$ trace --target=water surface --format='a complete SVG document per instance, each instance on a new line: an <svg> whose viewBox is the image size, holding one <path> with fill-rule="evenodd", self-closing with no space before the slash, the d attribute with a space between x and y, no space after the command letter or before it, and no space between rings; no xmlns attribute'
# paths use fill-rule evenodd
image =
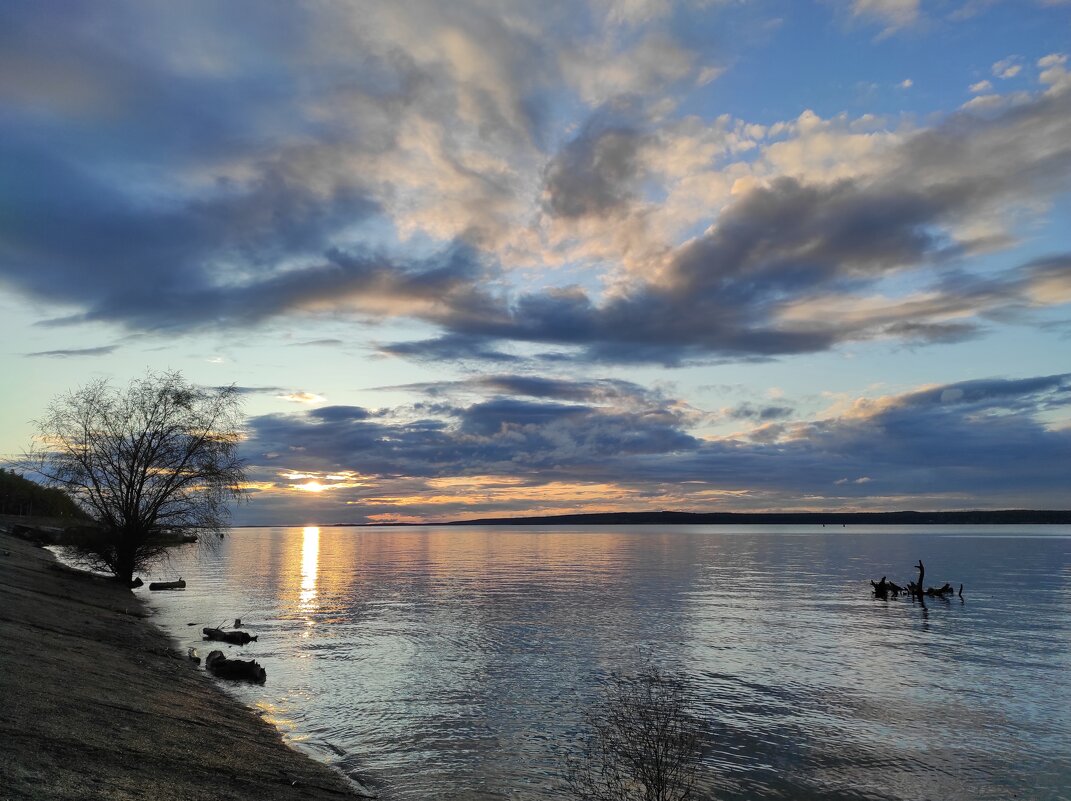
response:
<svg viewBox="0 0 1071 801"><path fill-rule="evenodd" d="M560 799L560 754L582 728L582 714L614 672L629 674L650 663L689 678L695 712L706 728L703 797L810 799L1069 799L1071 788L1071 527L997 527L639 526L574 528L237 528L214 555L188 545L156 572L156 578L185 577L185 593L144 593L166 629L204 654L199 628L241 618L260 641L229 653L259 660L269 673L265 687L228 686L239 698L262 709L296 744L349 773L370 780L385 799L481 798ZM906 584L919 557L927 564L927 584L964 583L965 600L874 600L867 580L885 574Z"/></svg>

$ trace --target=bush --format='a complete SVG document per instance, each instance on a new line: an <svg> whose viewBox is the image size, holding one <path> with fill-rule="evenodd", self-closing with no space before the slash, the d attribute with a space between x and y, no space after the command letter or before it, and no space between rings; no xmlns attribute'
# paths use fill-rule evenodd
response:
<svg viewBox="0 0 1071 801"><path fill-rule="evenodd" d="M573 796L582 801L688 801L692 796L701 756L698 721L687 713L685 682L649 667L634 678L614 677L602 699L585 715L588 731L579 744L576 754L566 757L566 784Z"/></svg>

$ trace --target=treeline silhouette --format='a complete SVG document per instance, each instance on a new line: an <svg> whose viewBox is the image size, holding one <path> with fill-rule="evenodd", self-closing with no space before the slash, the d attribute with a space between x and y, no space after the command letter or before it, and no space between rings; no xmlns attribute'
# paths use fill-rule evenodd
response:
<svg viewBox="0 0 1071 801"><path fill-rule="evenodd" d="M858 524L907 525L930 524L1071 524L1071 510L975 510L971 511L938 511L850 512L832 513L816 512L748 513L698 513L675 511L568 514L563 515L502 518L487 518L449 522L444 525L609 525L742 524L841 525Z"/></svg>
<svg viewBox="0 0 1071 801"><path fill-rule="evenodd" d="M58 517L84 520L89 518L62 489L45 487L26 478L14 471L0 468L0 514L20 516Z"/></svg>

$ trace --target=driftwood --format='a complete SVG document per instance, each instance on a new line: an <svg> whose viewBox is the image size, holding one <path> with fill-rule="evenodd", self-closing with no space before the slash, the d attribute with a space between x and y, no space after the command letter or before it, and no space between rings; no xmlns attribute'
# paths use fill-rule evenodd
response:
<svg viewBox="0 0 1071 801"><path fill-rule="evenodd" d="M879 582L871 581L875 594L880 597L886 597L891 594L896 598L900 593L904 591L904 588L893 582L887 581L884 575Z"/></svg>
<svg viewBox="0 0 1071 801"><path fill-rule="evenodd" d="M181 578L176 581L162 582L151 582L149 585L149 591L174 590L186 588L186 582Z"/></svg>
<svg viewBox="0 0 1071 801"><path fill-rule="evenodd" d="M219 649L209 653L205 661L206 668L215 675L222 678L250 681L256 683L264 683L266 679L266 670L254 660L227 659Z"/></svg>
<svg viewBox="0 0 1071 801"><path fill-rule="evenodd" d="M135 577L137 578L132 579L129 585L131 589L137 588L143 586L144 582L140 577Z"/></svg>
<svg viewBox="0 0 1071 801"><path fill-rule="evenodd" d="M257 636L252 636L243 631L229 631L216 628L206 627L202 629L205 640L221 641L231 644L240 645L244 645L251 641L257 641Z"/></svg>
<svg viewBox="0 0 1071 801"><path fill-rule="evenodd" d="M951 596L957 592L948 581L941 587L923 589L924 585L925 567L921 559L915 567L919 572L918 582L910 581L905 588L888 580L884 576L877 582L870 580L876 598L898 597L902 592L914 598L933 597L947 598ZM958 596L963 599L963 585L959 584Z"/></svg>
<svg viewBox="0 0 1071 801"><path fill-rule="evenodd" d="M925 591L925 595L932 597L942 597L954 594L955 590L947 581L941 588L936 588L930 587Z"/></svg>

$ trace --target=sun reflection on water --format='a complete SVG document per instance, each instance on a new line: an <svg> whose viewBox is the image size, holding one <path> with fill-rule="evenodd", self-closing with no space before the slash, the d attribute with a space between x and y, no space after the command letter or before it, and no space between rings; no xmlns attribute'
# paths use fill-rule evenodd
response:
<svg viewBox="0 0 1071 801"><path fill-rule="evenodd" d="M317 594L317 577L319 550L320 529L314 525L303 528L300 602L301 608L305 611L310 611Z"/></svg>

